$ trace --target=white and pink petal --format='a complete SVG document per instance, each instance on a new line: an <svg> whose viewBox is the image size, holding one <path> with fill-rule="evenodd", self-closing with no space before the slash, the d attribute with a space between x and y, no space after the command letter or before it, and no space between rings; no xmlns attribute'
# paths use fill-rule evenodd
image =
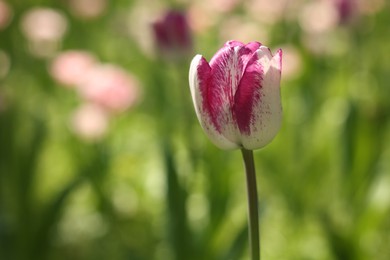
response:
<svg viewBox="0 0 390 260"><path fill-rule="evenodd" d="M277 54L279 57L274 59L269 51L264 51L260 49L258 52L259 60L258 62L263 69L260 92L260 97L259 102L255 102L252 111L252 120L250 126L249 134L243 132L242 139L243 147L247 149L257 149L265 146L275 137L281 126L282 118L282 109L280 93L280 67L282 54L279 50ZM273 64L278 63L279 65Z"/></svg>
<svg viewBox="0 0 390 260"><path fill-rule="evenodd" d="M216 96L215 89L211 87L212 81L211 76L211 68L205 59L200 55L196 55L191 63L189 77L189 81L191 93L197 116L202 127L207 135L214 144L223 149L231 149L238 148L236 143L225 137L224 132L226 133L226 122L220 114L222 109L220 101L218 101L218 96Z"/></svg>

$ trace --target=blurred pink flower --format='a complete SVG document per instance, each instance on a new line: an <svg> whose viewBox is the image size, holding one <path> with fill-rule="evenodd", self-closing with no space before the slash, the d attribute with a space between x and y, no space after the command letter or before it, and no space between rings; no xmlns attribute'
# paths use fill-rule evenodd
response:
<svg viewBox="0 0 390 260"><path fill-rule="evenodd" d="M107 0L69 0L69 3L71 11L74 15L82 18L91 19L98 17L103 14L105 10L107 7Z"/></svg>
<svg viewBox="0 0 390 260"><path fill-rule="evenodd" d="M78 89L82 97L91 102L95 103L112 112L121 112L134 105L139 98L139 88L137 80L131 75L122 69L114 65L97 65L88 72L84 80L79 84Z"/></svg>
<svg viewBox="0 0 390 260"><path fill-rule="evenodd" d="M167 54L169 55L177 53L187 53L191 50L192 46L192 38L190 29L188 25L186 14L178 11L170 10L165 14L160 20L153 23L153 30L156 44L159 51L163 54Z"/></svg>
<svg viewBox="0 0 390 260"><path fill-rule="evenodd" d="M74 50L70 50L65 52L60 53L52 62L49 70L52 77L58 82L67 86L74 86L81 83L84 79L88 72L92 67L96 65L96 60L94 56L90 53L85 51Z"/></svg>
<svg viewBox="0 0 390 260"><path fill-rule="evenodd" d="M13 16L12 11L10 7L6 2L2 1L0 1L0 30L5 29L9 24Z"/></svg>
<svg viewBox="0 0 390 260"><path fill-rule="evenodd" d="M108 117L104 110L100 107L94 104L90 104L86 103L88 104L84 104L75 111L72 117L70 126L73 132L82 138L88 141L92 141L97 140L103 137L107 130L108 126Z"/></svg>

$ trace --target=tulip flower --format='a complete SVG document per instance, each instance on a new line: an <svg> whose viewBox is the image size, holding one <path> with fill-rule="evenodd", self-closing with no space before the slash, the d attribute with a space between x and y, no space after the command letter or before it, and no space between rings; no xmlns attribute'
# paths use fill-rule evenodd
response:
<svg viewBox="0 0 390 260"><path fill-rule="evenodd" d="M202 55L196 55L191 62L189 77L189 82L196 113L202 127L207 135L214 144L223 149L244 148L250 150L261 148L268 144L275 136L281 125L282 112L280 94L280 87L282 51L278 50L274 57L268 48L257 42L252 42L245 45L236 41L229 41L214 55L209 64Z"/></svg>
<svg viewBox="0 0 390 260"><path fill-rule="evenodd" d="M258 203L255 168L252 149L261 148L268 144L276 135L281 125L282 113L280 94L282 51L278 50L274 57L268 48L257 42L251 42L246 45L237 41L228 41L215 55L209 62L201 55L196 55L191 62L189 76L189 82L191 93L197 116L204 131L214 144L223 149L241 148L245 169L247 186L249 235L251 260L260 260L260 242L258 216Z"/></svg>
<svg viewBox="0 0 390 260"><path fill-rule="evenodd" d="M192 41L191 32L187 20L186 14L179 11L169 10L164 16L161 20L156 21L153 25L153 30L156 44L159 51L164 55L168 55L176 53L189 53L192 47Z"/></svg>

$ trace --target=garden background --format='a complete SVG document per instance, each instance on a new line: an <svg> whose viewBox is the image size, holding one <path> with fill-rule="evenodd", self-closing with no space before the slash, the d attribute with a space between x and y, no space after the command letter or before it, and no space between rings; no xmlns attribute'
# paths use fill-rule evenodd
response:
<svg viewBox="0 0 390 260"><path fill-rule="evenodd" d="M282 129L270 145L255 152L259 194L262 253L264 259L365 259L388 260L390 255L390 4L384 0L257 0L203 0L197 1L109 0L0 0L0 259L128 259L135 260L248 259L248 247L245 178L239 151L223 151L210 144L196 119L188 86L189 63L195 54L200 53L208 60L228 40L259 41L273 50L283 48L282 99L284 113ZM166 13L176 19L163 23Z"/></svg>

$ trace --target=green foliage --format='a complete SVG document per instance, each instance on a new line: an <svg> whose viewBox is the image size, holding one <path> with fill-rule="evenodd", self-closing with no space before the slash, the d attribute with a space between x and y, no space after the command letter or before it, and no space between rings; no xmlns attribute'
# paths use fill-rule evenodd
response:
<svg viewBox="0 0 390 260"><path fill-rule="evenodd" d="M287 4L280 17L267 21L255 15L250 5L239 1L234 7L222 9L210 7L212 18L198 11L201 5L188 1L162 1L151 4L146 1L108 1L103 14L87 18L75 13L70 1L44 1L7 1L13 12L12 19L6 27L0 27L0 259L130 259L135 260L198 259L223 260L248 259L245 179L239 151L220 151L206 139L196 119L187 83L189 64L193 54L178 57L162 56L154 49L150 20L157 13L174 6L191 11L195 52L204 54L207 59L230 37L244 41L248 39L260 41L275 50L280 46L284 51L284 68L282 75L283 127L273 142L265 148L255 152L259 193L262 253L263 259L390 259L390 227L390 110L389 3L374 11L358 7L350 21L336 24L327 31L313 36L307 32L300 18L308 3ZM93 140L82 139L72 127L71 119L75 110L84 102L75 90L55 81L50 73L50 65L55 55L69 49L85 50L95 55L100 62L116 64L137 78L142 94L136 105L123 112L110 114L106 135ZM69 26L62 39L53 46L40 42L36 53L21 28L23 17L28 10L37 6L52 8L62 13ZM260 32L266 31L265 39L259 39Z"/></svg>

